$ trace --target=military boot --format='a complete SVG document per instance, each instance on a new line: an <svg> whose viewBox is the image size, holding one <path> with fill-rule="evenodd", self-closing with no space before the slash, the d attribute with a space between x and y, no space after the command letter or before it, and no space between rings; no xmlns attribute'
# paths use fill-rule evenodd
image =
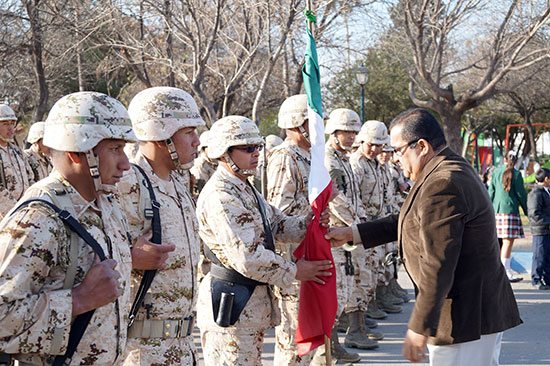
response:
<svg viewBox="0 0 550 366"><path fill-rule="evenodd" d="M391 291L394 296L398 297L403 300L404 304L410 301L410 298L407 291L399 286L399 285L396 279L392 279L389 286Z"/></svg>
<svg viewBox="0 0 550 366"><path fill-rule="evenodd" d="M349 353L339 342L337 330L333 327L331 335L331 352L332 352L331 356L336 359L343 362L359 362L361 358L359 354L355 353Z"/></svg>
<svg viewBox="0 0 550 366"><path fill-rule="evenodd" d="M387 286L378 286L376 290L376 297L379 307L384 311L388 313L398 313L402 312L402 307L393 304L392 302L393 296L388 296L389 292Z"/></svg>
<svg viewBox="0 0 550 366"><path fill-rule="evenodd" d="M395 295L392 290L391 285L387 285L389 286L383 286L386 287L388 300L389 299L393 305L400 305L404 303L403 299L402 299L398 296Z"/></svg>
<svg viewBox="0 0 550 366"><path fill-rule="evenodd" d="M347 332L348 327L349 325L348 318L348 314L346 313L342 313L340 317L338 318L338 322L336 328L338 332L343 332L343 333Z"/></svg>
<svg viewBox="0 0 550 366"><path fill-rule="evenodd" d="M345 345L346 347L362 349L373 349L378 347L378 342L369 338L364 331L364 315L361 311L356 311L348 314L349 320L349 327L345 339Z"/></svg>
<svg viewBox="0 0 550 366"><path fill-rule="evenodd" d="M313 366L326 366L325 346L323 345L319 347L318 347L312 360L311 361L310 365ZM331 365L340 365L353 366L353 363L350 363L336 359L331 353Z"/></svg>
<svg viewBox="0 0 550 366"><path fill-rule="evenodd" d="M367 316L373 319L385 319L388 315L388 314L380 309L377 302L375 298L373 298L368 304L368 305L366 313Z"/></svg>
<svg viewBox="0 0 550 366"><path fill-rule="evenodd" d="M378 323L373 319L372 319L365 314L364 320L365 318L365 324L367 328L373 329L377 327L378 325Z"/></svg>

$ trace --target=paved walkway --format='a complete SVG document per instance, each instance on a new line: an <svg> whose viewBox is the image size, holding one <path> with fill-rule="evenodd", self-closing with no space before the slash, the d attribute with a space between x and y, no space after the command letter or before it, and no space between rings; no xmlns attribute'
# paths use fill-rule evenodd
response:
<svg viewBox="0 0 550 366"><path fill-rule="evenodd" d="M550 291L541 291L532 288L527 274L523 274L524 280L518 283L512 284L518 303L524 324L519 326L504 333L500 362L504 365L550 365ZM376 351L360 352L362 359L359 364L383 366L384 365L412 365L401 356L401 350L403 339L407 326L407 322L414 305L414 300L403 306L404 311L400 314L392 314L386 319L379 322L379 326L376 330L385 334L385 339L380 342L380 346ZM264 349L263 360L264 365L269 366L273 365L274 333L272 329L266 333L266 341ZM401 270L399 283L408 290L412 297L412 284L405 273ZM197 331L195 332L197 345L201 346ZM342 332L339 339L343 342ZM199 365L204 365L201 360Z"/></svg>

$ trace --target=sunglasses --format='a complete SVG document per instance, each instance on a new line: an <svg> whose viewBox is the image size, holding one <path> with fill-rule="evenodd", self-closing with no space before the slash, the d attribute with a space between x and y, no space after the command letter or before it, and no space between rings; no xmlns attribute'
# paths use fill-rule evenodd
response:
<svg viewBox="0 0 550 366"><path fill-rule="evenodd" d="M262 145L251 145L249 146L243 146L245 147L235 146L231 148L247 152L248 153L254 153L256 150L261 152L264 146Z"/></svg>

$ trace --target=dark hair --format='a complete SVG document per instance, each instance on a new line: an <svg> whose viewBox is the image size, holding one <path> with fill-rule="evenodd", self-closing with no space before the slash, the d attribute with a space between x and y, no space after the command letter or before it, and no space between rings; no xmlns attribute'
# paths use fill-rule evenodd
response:
<svg viewBox="0 0 550 366"><path fill-rule="evenodd" d="M503 188L506 192L510 192L511 188L513 175L514 167L517 161L517 156L510 154L509 155L507 159L506 168L506 169L503 174L502 179Z"/></svg>
<svg viewBox="0 0 550 366"><path fill-rule="evenodd" d="M435 151L447 144L446 139L443 131L439 123L433 115L427 110L420 108L413 108L403 112L394 118L389 128L391 129L396 126L402 126L401 135L402 139L406 141L412 141L422 139L427 140Z"/></svg>
<svg viewBox="0 0 550 366"><path fill-rule="evenodd" d="M538 170L537 170L535 174L536 181L540 183L544 182L545 178L548 177L550 178L550 169L546 168L542 168Z"/></svg>

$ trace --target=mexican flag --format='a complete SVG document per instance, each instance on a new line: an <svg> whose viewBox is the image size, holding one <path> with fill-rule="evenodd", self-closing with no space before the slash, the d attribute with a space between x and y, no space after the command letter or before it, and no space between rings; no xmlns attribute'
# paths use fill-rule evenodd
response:
<svg viewBox="0 0 550 366"><path fill-rule="evenodd" d="M311 143L311 167L308 185L309 200L315 215L307 229L306 237L295 251L293 255L298 259L304 256L306 260L322 260L329 259L333 261L330 242L324 238L327 230L320 225L319 218L322 211L326 209L331 192L332 185L330 176L324 164L325 152L325 139L321 95L319 66L314 38L308 28L308 39L304 65L302 70L308 102L309 131ZM298 324L296 334L296 339L299 356L303 356L324 343L325 336L330 337L337 310L336 277L334 268L331 268L332 276L322 278L326 282L323 286L312 281L302 282L300 290Z"/></svg>

